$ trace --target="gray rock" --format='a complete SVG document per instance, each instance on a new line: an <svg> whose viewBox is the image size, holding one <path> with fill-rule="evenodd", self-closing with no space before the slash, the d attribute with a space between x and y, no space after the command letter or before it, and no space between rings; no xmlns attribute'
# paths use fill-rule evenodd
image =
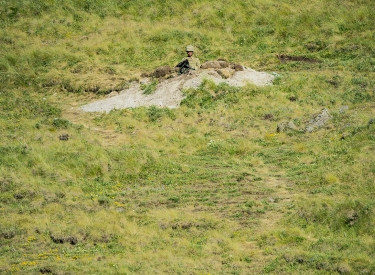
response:
<svg viewBox="0 0 375 275"><path fill-rule="evenodd" d="M218 69L222 68L222 67L219 61L208 61L204 63L203 63L200 68L203 69L210 69L208 68Z"/></svg>
<svg viewBox="0 0 375 275"><path fill-rule="evenodd" d="M227 68L222 68L224 69L219 69L215 71L222 77L222 78L227 79L233 76L233 75L235 71L233 69Z"/></svg>
<svg viewBox="0 0 375 275"><path fill-rule="evenodd" d="M292 120L288 122L283 122L277 125L277 132L284 132L288 130L298 131L298 128L297 127Z"/></svg>
<svg viewBox="0 0 375 275"><path fill-rule="evenodd" d="M69 134L62 134L59 136L59 140L64 141L65 141L69 140L69 136L70 138Z"/></svg>
<svg viewBox="0 0 375 275"><path fill-rule="evenodd" d="M113 97L118 95L120 94L116 91L112 91L112 92L105 96L108 98Z"/></svg>
<svg viewBox="0 0 375 275"><path fill-rule="evenodd" d="M310 133L326 125L327 123L332 117L328 110L329 109L323 108L321 112L313 115L307 124L305 128L305 131Z"/></svg>
<svg viewBox="0 0 375 275"><path fill-rule="evenodd" d="M344 111L346 111L350 108L347 106L342 106L339 110L339 111L341 114L346 112Z"/></svg>

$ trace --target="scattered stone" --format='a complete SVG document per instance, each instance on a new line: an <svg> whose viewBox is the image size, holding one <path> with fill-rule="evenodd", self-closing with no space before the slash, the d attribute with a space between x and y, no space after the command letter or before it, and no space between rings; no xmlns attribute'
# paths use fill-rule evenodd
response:
<svg viewBox="0 0 375 275"><path fill-rule="evenodd" d="M0 237L4 238L5 239L11 239L16 236L15 232L11 231L10 232L6 232L0 233Z"/></svg>
<svg viewBox="0 0 375 275"><path fill-rule="evenodd" d="M164 66L162 66L157 68L154 72L153 75L154 77L159 78L164 77L172 73L172 72L176 72L175 71L174 67L173 69L168 65Z"/></svg>
<svg viewBox="0 0 375 275"><path fill-rule="evenodd" d="M54 273L50 267L43 267L39 269L40 273L43 274L54 274Z"/></svg>
<svg viewBox="0 0 375 275"><path fill-rule="evenodd" d="M275 117L271 114L265 114L263 117L264 120L267 120L272 121L274 118Z"/></svg>
<svg viewBox="0 0 375 275"><path fill-rule="evenodd" d="M223 69L217 69L216 71L222 78L227 79L231 77L232 77L232 76L234 72L234 70L233 69L225 68Z"/></svg>
<svg viewBox="0 0 375 275"><path fill-rule="evenodd" d="M336 88L338 87L340 83L339 79L329 79L325 81L330 84Z"/></svg>
<svg viewBox="0 0 375 275"><path fill-rule="evenodd" d="M191 228L193 225L192 223L184 223L186 224L182 224L181 227L181 228L186 230L187 229Z"/></svg>
<svg viewBox="0 0 375 275"><path fill-rule="evenodd" d="M20 191L14 194L13 197L18 200L21 200L25 198L31 198L35 196L35 192L34 192L31 190L23 190L25 191Z"/></svg>
<svg viewBox="0 0 375 275"><path fill-rule="evenodd" d="M317 51L322 49L322 45L319 43L310 42L310 43L305 44L305 47L310 51Z"/></svg>
<svg viewBox="0 0 375 275"><path fill-rule="evenodd" d="M230 67L236 71L244 71L244 67L242 65L234 63L232 63Z"/></svg>
<svg viewBox="0 0 375 275"><path fill-rule="evenodd" d="M339 265L337 269L337 272L340 274L351 274L351 268L345 263L343 263Z"/></svg>
<svg viewBox="0 0 375 275"><path fill-rule="evenodd" d="M207 67L212 66L216 68L206 70L202 69L198 71L191 71L187 74L177 75L173 77L159 78L155 91L149 95L144 95L141 86L149 84L153 79L149 77L141 78L139 82L120 92L119 95L101 100L82 106L80 109L87 112L108 112L115 109L133 108L143 106L155 106L171 108L177 108L184 97L183 89L198 88L205 79L213 82L217 85L221 83L226 83L231 86L240 87L250 84L261 86L271 85L275 77L271 74L264 72L258 72L249 68L245 68L240 65L233 69L233 65L223 68L227 63L227 61L212 61L204 63ZM165 67L159 71L167 72L169 69Z"/></svg>
<svg viewBox="0 0 375 275"><path fill-rule="evenodd" d="M297 127L292 120L288 122L283 122L277 125L277 132L284 132L289 130L298 131L298 128Z"/></svg>
<svg viewBox="0 0 375 275"><path fill-rule="evenodd" d="M49 203L56 202L58 202L58 199L55 193L49 192L45 192L43 195L45 201Z"/></svg>
<svg viewBox="0 0 375 275"><path fill-rule="evenodd" d="M204 63L203 63L200 68L203 69L208 69L212 68L214 69L218 69L222 67L220 63L220 61L208 61Z"/></svg>
<svg viewBox="0 0 375 275"><path fill-rule="evenodd" d="M63 134L59 136L59 140L64 141L65 141L69 140L69 136L70 138L69 134Z"/></svg>
<svg viewBox="0 0 375 275"><path fill-rule="evenodd" d="M305 262L305 259L301 256L297 256L296 258L296 262L300 263L301 264Z"/></svg>
<svg viewBox="0 0 375 275"><path fill-rule="evenodd" d="M111 92L105 96L108 98L116 96L119 94L117 91L113 91Z"/></svg>
<svg viewBox="0 0 375 275"><path fill-rule="evenodd" d="M316 264L315 268L319 270L326 270L330 268L328 263L326 262L320 262L316 263Z"/></svg>
<svg viewBox="0 0 375 275"><path fill-rule="evenodd" d="M332 117L329 112L328 109L324 108L323 108L321 112L313 115L307 124L305 128L305 131L309 133L313 132L313 131L322 127L326 125L327 123Z"/></svg>
<svg viewBox="0 0 375 275"><path fill-rule="evenodd" d="M353 210L350 210L347 215L346 220L346 224L350 226L353 226L355 224L359 217L357 212Z"/></svg>
<svg viewBox="0 0 375 275"><path fill-rule="evenodd" d="M111 234L109 235L102 235L100 239L101 242L108 243L113 239L113 235Z"/></svg>
<svg viewBox="0 0 375 275"><path fill-rule="evenodd" d="M229 63L225 60L218 60L218 61L220 64L221 68L228 68L229 67Z"/></svg>
<svg viewBox="0 0 375 275"><path fill-rule="evenodd" d="M191 223L192 222L187 222L185 223L178 223L171 225L172 229L176 230L180 229L187 230L191 228L191 227L195 227L198 228L199 226L199 224Z"/></svg>
<svg viewBox="0 0 375 275"><path fill-rule="evenodd" d="M275 72L270 73L277 78L281 78L283 76Z"/></svg>
<svg viewBox="0 0 375 275"><path fill-rule="evenodd" d="M120 213L125 211L125 208L121 207L117 207L119 208L116 208L116 211Z"/></svg>
<svg viewBox="0 0 375 275"><path fill-rule="evenodd" d="M341 114L347 111L349 108L348 106L343 106L341 107L340 107L339 111Z"/></svg>
<svg viewBox="0 0 375 275"><path fill-rule="evenodd" d="M176 68L173 68L168 65L164 65L166 66L161 66L157 68L152 72L145 72L141 74L141 77L144 78L150 78L148 77L162 78L170 75L176 72Z"/></svg>
<svg viewBox="0 0 375 275"><path fill-rule="evenodd" d="M75 237L60 237L50 236L53 242L56 243L62 244L65 243L70 243L72 245L76 245L78 243L78 239Z"/></svg>
<svg viewBox="0 0 375 275"><path fill-rule="evenodd" d="M16 193L15 195L14 193L14 198L18 200L19 200L23 199L25 195L22 193Z"/></svg>
<svg viewBox="0 0 375 275"><path fill-rule="evenodd" d="M220 79L221 77L221 75L216 71L218 70L208 70L207 73L207 75L212 76L214 78Z"/></svg>
<svg viewBox="0 0 375 275"><path fill-rule="evenodd" d="M150 83L151 83L151 79L150 79L146 77L144 78L142 78L139 82L140 85L146 85Z"/></svg>
<svg viewBox="0 0 375 275"><path fill-rule="evenodd" d="M161 223L159 226L160 228L164 230L168 228L164 223Z"/></svg>
<svg viewBox="0 0 375 275"><path fill-rule="evenodd" d="M294 261L295 260L293 256L286 254L285 254L282 256L287 263L290 263Z"/></svg>
<svg viewBox="0 0 375 275"><path fill-rule="evenodd" d="M78 243L78 242L77 238L73 237L71 237L66 240L72 245L74 245Z"/></svg>

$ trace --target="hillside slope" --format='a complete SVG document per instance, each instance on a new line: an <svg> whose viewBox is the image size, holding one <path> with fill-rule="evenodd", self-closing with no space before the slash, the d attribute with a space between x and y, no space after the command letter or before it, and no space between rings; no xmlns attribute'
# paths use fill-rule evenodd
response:
<svg viewBox="0 0 375 275"><path fill-rule="evenodd" d="M231 1L153 1L86 0L82 1L0 0L0 273L7 274L375 274L374 214L375 172L375 105L374 8L371 0L345 1ZM103 98L112 91L120 91L139 81L141 74L162 65L173 65L184 56L184 46L193 44L201 61L223 58L276 76L272 86L259 87L249 84L241 88L205 80L195 89L186 89L180 108L172 109L153 106L111 111L107 113L84 113L77 107ZM306 123L325 107L331 115L326 124L309 133L304 131ZM295 125L277 132L277 125Z"/></svg>

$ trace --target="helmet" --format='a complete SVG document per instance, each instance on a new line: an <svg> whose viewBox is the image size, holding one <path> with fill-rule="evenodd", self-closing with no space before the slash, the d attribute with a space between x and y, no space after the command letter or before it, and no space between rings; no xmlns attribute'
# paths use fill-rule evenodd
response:
<svg viewBox="0 0 375 275"><path fill-rule="evenodd" d="M186 52L192 51L193 53L194 51L194 47L192 45L188 45L187 47L186 45Z"/></svg>

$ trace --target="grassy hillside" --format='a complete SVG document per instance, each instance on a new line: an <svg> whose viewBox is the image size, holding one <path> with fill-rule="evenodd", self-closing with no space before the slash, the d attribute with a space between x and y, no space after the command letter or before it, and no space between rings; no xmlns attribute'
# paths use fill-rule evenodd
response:
<svg viewBox="0 0 375 275"><path fill-rule="evenodd" d="M375 172L375 65L374 40L375 11L372 1L244 1L128 1L53 1L0 1L0 273L11 274L375 274L374 214ZM278 74L273 86L260 88L251 85L237 88L205 82L197 89L185 91L186 97L179 109L139 108L113 111L108 114L78 112L77 107L112 91L124 89L142 73L161 65L174 65L183 57L186 44L193 44L201 61L223 58L260 70ZM311 133L300 131L275 132L279 123L292 120L300 130L313 114L323 108L329 109L332 118L327 126ZM279 60L279 55L290 56L289 60Z"/></svg>

